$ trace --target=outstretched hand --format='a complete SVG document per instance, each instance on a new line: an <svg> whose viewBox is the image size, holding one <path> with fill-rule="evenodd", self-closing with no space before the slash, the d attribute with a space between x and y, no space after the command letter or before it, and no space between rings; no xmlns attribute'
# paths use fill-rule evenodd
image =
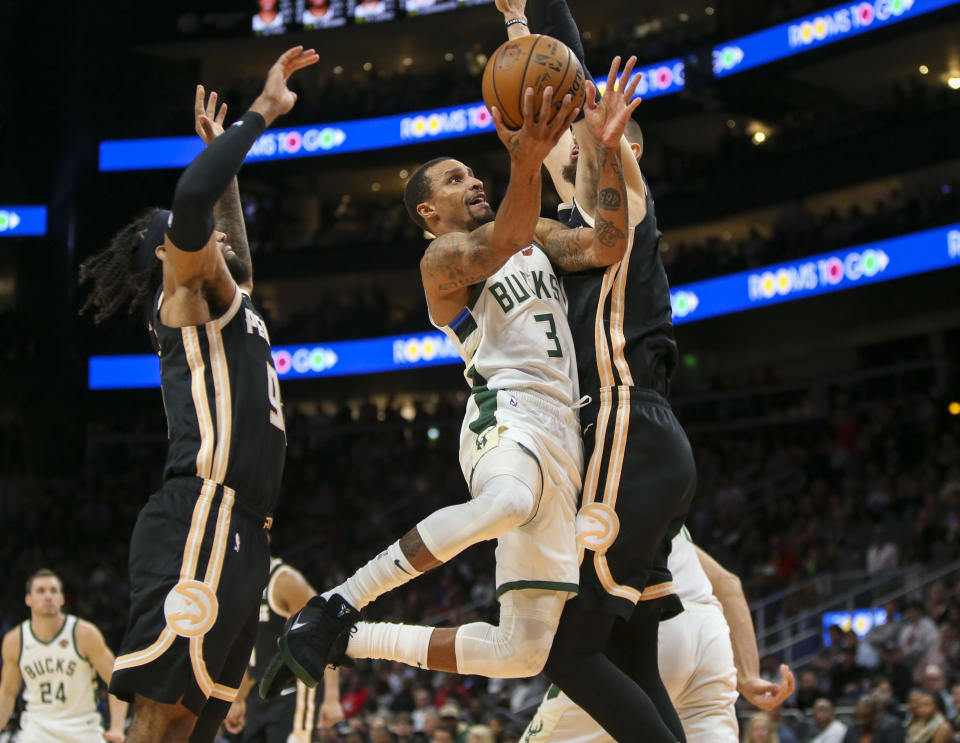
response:
<svg viewBox="0 0 960 743"><path fill-rule="evenodd" d="M276 117L289 112L293 107L297 99L297 95L287 87L287 80L293 72L316 63L320 58L313 48L305 50L300 44L288 50L280 56L268 72L267 77L263 90L251 108L261 113L267 121L268 126Z"/></svg>
<svg viewBox="0 0 960 743"><path fill-rule="evenodd" d="M741 679L738 685L738 690L743 697L760 709L767 710L773 709L781 705L795 691L795 677L788 665L780 664L781 679L779 683L768 682L761 678Z"/></svg>
<svg viewBox="0 0 960 743"><path fill-rule="evenodd" d="M216 107L218 96L215 90L211 92L208 100L204 104L205 92L203 85L198 85L196 90L194 111L195 117L195 130L205 144L209 145L211 141L224 132L223 124L227 110L227 104L223 102L217 112Z"/></svg>
<svg viewBox="0 0 960 743"><path fill-rule="evenodd" d="M570 94L565 95L557 113L551 118L554 103L552 86L548 86L544 89L538 114L534 116L534 88L527 88L524 93L522 110L523 116L523 124L519 130L511 130L505 126L501 113L497 107L491 108L491 114L498 136L510 153L511 159L520 164L538 168L579 113L580 109L574 106Z"/></svg>
<svg viewBox="0 0 960 743"><path fill-rule="evenodd" d="M621 59L618 55L611 64L604 92L600 101L596 102L596 87L592 81L586 80L586 100L584 110L584 116L587 128L594 139L600 146L610 149L618 146L627 124L636 108L640 105L641 99L632 100L640 80L640 75L630 77L636 63L636 57L632 56L628 59L617 87L617 75Z"/></svg>
<svg viewBox="0 0 960 743"><path fill-rule="evenodd" d="M525 12L526 0L495 0L495 5L498 10L506 16L512 17L525 17Z"/></svg>

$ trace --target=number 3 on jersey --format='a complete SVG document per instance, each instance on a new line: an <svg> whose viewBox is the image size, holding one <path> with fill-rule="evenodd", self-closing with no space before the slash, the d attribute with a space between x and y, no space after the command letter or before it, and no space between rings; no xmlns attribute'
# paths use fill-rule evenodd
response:
<svg viewBox="0 0 960 743"><path fill-rule="evenodd" d="M285 423L282 409L282 405L278 375L274 367L267 361L267 384L268 398L271 406L270 417L270 423L285 433Z"/></svg>
<svg viewBox="0 0 960 743"><path fill-rule="evenodd" d="M559 339L556 333L556 324L552 313L544 313L542 314L534 315L534 320L539 323L547 323L549 328L545 333L547 339L552 342L553 348L548 348L547 353L548 357L555 358L563 358L563 353Z"/></svg>

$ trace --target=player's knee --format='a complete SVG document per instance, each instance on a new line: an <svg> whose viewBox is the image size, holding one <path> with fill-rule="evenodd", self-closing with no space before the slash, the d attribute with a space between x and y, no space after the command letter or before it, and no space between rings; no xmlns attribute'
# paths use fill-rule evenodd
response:
<svg viewBox="0 0 960 743"><path fill-rule="evenodd" d="M491 498L491 507L496 513L496 520L508 530L519 527L530 519L534 506L534 497L532 492L522 483L509 476L502 476L494 479L500 481L501 489Z"/></svg>
<svg viewBox="0 0 960 743"><path fill-rule="evenodd" d="M530 677L538 675L545 669L552 643L552 635L539 634L533 637L527 638L515 648L515 665L518 672L517 677Z"/></svg>

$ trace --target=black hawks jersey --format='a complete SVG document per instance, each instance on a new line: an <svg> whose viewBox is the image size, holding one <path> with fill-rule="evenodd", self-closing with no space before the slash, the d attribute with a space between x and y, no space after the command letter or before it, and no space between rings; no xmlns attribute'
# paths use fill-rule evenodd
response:
<svg viewBox="0 0 960 743"><path fill-rule="evenodd" d="M624 258L614 266L565 275L563 280L568 298L568 317L576 351L581 394L595 394L601 387L624 386L650 388L665 396L669 393L669 381L679 359L673 329L669 285L659 251L660 233L657 226L653 200L647 187L647 216L634 229ZM571 227L593 227L593 221L574 204L560 206L558 219Z"/></svg>
<svg viewBox="0 0 960 743"><path fill-rule="evenodd" d="M161 386L168 423L168 450L163 479L186 476L200 477L235 489L238 499L261 515L271 513L278 497L285 457L286 435L278 376L273 363L268 333L263 319L248 296L238 289L229 310L221 317L201 325L173 328L161 324L159 310L163 296L160 290L153 309L152 325L161 362Z"/></svg>

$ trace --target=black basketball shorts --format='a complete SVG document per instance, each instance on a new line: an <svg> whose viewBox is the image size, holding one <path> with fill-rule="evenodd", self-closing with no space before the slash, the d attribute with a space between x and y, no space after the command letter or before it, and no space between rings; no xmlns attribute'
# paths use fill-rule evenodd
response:
<svg viewBox="0 0 960 743"><path fill-rule="evenodd" d="M265 519L238 503L233 489L199 478L185 477L169 479L140 512L131 537L129 564L131 595L130 616L111 679L110 693L130 702L136 693L159 703L180 703L198 716L208 699L233 702L250 657L256 634L261 597L269 572L269 547Z"/></svg>
<svg viewBox="0 0 960 743"><path fill-rule="evenodd" d="M577 525L577 537L581 563L579 599L628 620L639 601L659 601L663 620L679 614L683 607L673 590L672 577L667 565L672 539L680 531L693 498L697 473L689 441L666 399L653 390L631 387L606 388L580 413L587 465Z"/></svg>

